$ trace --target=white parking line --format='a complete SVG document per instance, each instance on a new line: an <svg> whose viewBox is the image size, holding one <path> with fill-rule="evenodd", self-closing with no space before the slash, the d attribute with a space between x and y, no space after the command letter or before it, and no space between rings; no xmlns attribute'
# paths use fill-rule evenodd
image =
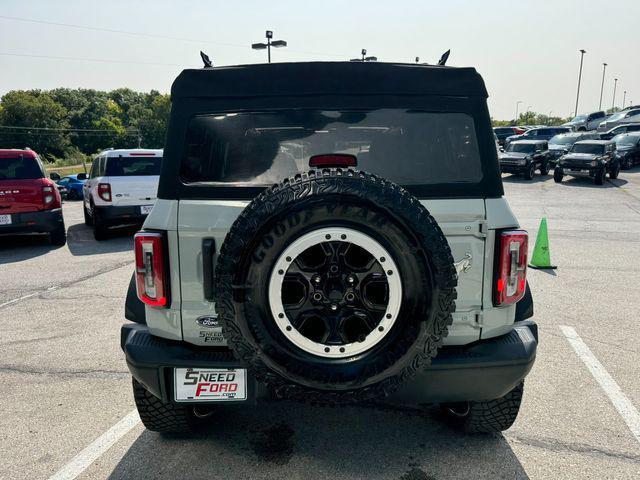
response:
<svg viewBox="0 0 640 480"><path fill-rule="evenodd" d="M604 391L635 437L640 443L640 415L638 411L632 403L622 391L619 386L594 355L577 333L574 328L567 326L560 326L560 328L575 352L584 363Z"/></svg>
<svg viewBox="0 0 640 480"><path fill-rule="evenodd" d="M48 479L51 480L70 480L74 479L79 475L97 459L139 423L140 419L135 409L113 426L84 449L60 470Z"/></svg>

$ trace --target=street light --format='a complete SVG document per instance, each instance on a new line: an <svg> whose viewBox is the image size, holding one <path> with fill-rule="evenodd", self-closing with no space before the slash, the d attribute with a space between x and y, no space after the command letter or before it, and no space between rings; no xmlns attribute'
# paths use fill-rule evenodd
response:
<svg viewBox="0 0 640 480"><path fill-rule="evenodd" d="M623 96L623 101L622 106L623 110L625 108L626 96L627 91L625 90L624 89Z"/></svg>
<svg viewBox="0 0 640 480"><path fill-rule="evenodd" d="M549 111L548 118L548 125L551 125L551 116L553 112L554 111Z"/></svg>
<svg viewBox="0 0 640 480"><path fill-rule="evenodd" d="M577 116L580 88L581 78L583 63L583 59L584 55L586 52L586 50L582 49L580 50L581 54L579 73L577 90L576 103L574 116Z"/></svg>
<svg viewBox="0 0 640 480"><path fill-rule="evenodd" d="M257 50L262 50L267 49L268 53L268 63L271 63L271 55L270 51L271 47L278 48L287 46L287 42L283 40L272 40L273 36L273 32L268 30L267 30L265 35L268 43L255 43L251 45L252 49Z"/></svg>
<svg viewBox="0 0 640 480"><path fill-rule="evenodd" d="M373 56L366 56L367 54L367 50L362 48L361 53L361 58L354 58L349 60L352 62L373 62L377 61L377 57ZM418 57L416 57L416 60L418 60Z"/></svg>
<svg viewBox="0 0 640 480"><path fill-rule="evenodd" d="M612 105L612 113L614 112L615 104L615 99L617 84L618 79L616 78L614 78L614 87Z"/></svg>
<svg viewBox="0 0 640 480"><path fill-rule="evenodd" d="M518 120L518 116L519 104L523 103L523 101L517 101L516 104L515 122L516 124Z"/></svg>
<svg viewBox="0 0 640 480"><path fill-rule="evenodd" d="M599 104L599 108L597 109L601 110L602 101L603 97L603 91L605 76L605 72L607 65L607 63L603 63L603 70L601 88L600 99Z"/></svg>
<svg viewBox="0 0 640 480"><path fill-rule="evenodd" d="M416 64L419 63L420 59L420 57L416 56L415 58L415 62Z"/></svg>

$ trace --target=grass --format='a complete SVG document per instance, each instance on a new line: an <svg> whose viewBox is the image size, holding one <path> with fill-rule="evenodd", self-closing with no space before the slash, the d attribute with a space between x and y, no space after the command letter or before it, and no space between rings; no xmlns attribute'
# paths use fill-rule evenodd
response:
<svg viewBox="0 0 640 480"><path fill-rule="evenodd" d="M65 166L57 166L54 164L50 164L46 166L46 171L49 173L55 172L62 176L70 175L85 172L84 168L82 164ZM86 166L86 171L87 173L91 170L91 165L89 162Z"/></svg>

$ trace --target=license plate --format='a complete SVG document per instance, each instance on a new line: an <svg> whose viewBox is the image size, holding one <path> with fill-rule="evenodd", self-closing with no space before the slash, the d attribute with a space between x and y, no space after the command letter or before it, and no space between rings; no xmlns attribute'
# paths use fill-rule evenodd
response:
<svg viewBox="0 0 640 480"><path fill-rule="evenodd" d="M8 225L12 224L12 219L11 215L5 214L4 215L0 215L0 225Z"/></svg>
<svg viewBox="0 0 640 480"><path fill-rule="evenodd" d="M141 215L142 214L148 215L151 211L153 207L153 205L145 205L147 206L142 206L140 207L141 211Z"/></svg>
<svg viewBox="0 0 640 480"><path fill-rule="evenodd" d="M175 401L180 402L219 401L247 400L247 395L246 389L247 381L246 369L219 369L197 368L175 368L174 373L174 386Z"/></svg>

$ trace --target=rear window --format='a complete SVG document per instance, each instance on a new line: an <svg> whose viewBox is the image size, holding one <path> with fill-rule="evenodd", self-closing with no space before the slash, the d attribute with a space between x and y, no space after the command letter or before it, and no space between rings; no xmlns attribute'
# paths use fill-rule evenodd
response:
<svg viewBox="0 0 640 480"><path fill-rule="evenodd" d="M15 157L13 158L0 158L0 180L22 180L43 178L44 176L42 169L37 160L31 157Z"/></svg>
<svg viewBox="0 0 640 480"><path fill-rule="evenodd" d="M108 158L104 176L148 176L159 175L161 165L162 157L156 156L137 156L133 157L112 157Z"/></svg>
<svg viewBox="0 0 640 480"><path fill-rule="evenodd" d="M309 158L315 154L342 153L355 155L360 169L375 173L402 185L419 185L445 183L475 183L482 179L482 167L473 118L465 113L438 113L404 109L352 110L324 110L297 109L261 112L196 116L189 122L180 173L184 183L209 182L253 186L268 186L298 172L309 170Z"/></svg>
<svg viewBox="0 0 640 480"><path fill-rule="evenodd" d="M534 144L516 143L511 143L507 149L506 151L508 152L525 153L533 153L536 149L536 145Z"/></svg>

